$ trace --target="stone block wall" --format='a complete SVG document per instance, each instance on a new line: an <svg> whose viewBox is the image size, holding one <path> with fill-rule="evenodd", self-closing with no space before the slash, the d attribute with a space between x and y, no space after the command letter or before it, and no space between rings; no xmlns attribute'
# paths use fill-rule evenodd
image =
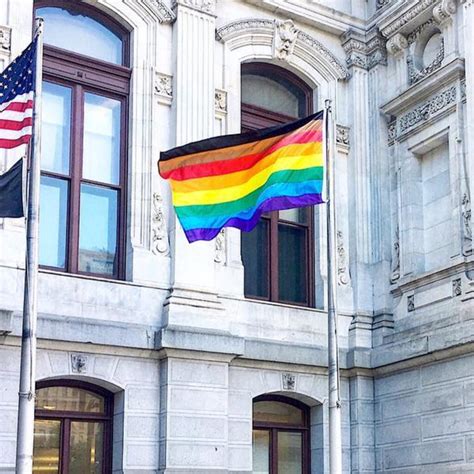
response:
<svg viewBox="0 0 474 474"><path fill-rule="evenodd" d="M375 428L376 468L377 472L472 472L474 455L473 449L474 409L474 356L469 355L464 357L438 362L375 379Z"/></svg>

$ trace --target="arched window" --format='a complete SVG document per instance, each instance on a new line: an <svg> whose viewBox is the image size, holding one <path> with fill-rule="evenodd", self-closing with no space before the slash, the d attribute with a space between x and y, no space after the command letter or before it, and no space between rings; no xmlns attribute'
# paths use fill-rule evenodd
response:
<svg viewBox="0 0 474 474"><path fill-rule="evenodd" d="M35 418L33 472L45 474L82 474L86 473L103 474L111 472L112 423L113 407L111 394L104 390L92 385L74 381L61 382L51 381L37 384L35 404Z"/></svg>
<svg viewBox="0 0 474 474"><path fill-rule="evenodd" d="M310 439L309 408L297 401L278 396L263 396L255 399L253 405L253 474L308 474L310 470Z"/></svg>
<svg viewBox="0 0 474 474"><path fill-rule="evenodd" d="M310 306L314 303L313 278L314 273L313 228L313 218L312 207L266 213L261 219L257 227L250 233L242 233L241 239L243 264L245 269L244 284L245 295L252 298ZM312 113L312 89L295 75L278 67L264 63L243 63L242 67L241 92L242 96L241 115L242 132L289 122Z"/></svg>
<svg viewBox="0 0 474 474"><path fill-rule="evenodd" d="M128 34L113 20L81 2L57 1L35 2L35 15L44 18L44 52L43 83L40 224L40 264L44 267L74 273L94 274L115 278L123 278L125 249L127 116L130 73L128 66Z"/></svg>

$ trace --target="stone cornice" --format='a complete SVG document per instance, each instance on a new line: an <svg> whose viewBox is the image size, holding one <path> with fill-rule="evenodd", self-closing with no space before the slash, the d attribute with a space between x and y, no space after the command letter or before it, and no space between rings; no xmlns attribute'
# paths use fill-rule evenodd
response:
<svg viewBox="0 0 474 474"><path fill-rule="evenodd" d="M200 12L211 15L215 16L215 0L174 0L172 7L174 11L178 6L182 6L187 7Z"/></svg>
<svg viewBox="0 0 474 474"><path fill-rule="evenodd" d="M351 29L341 35L341 40L343 48L347 55L346 62L348 67L357 66L366 69L370 69L378 64L386 65L386 51L385 40L377 29L373 27L365 36Z"/></svg>
<svg viewBox="0 0 474 474"><path fill-rule="evenodd" d="M172 10L161 0L146 0L139 2L132 0L124 0L124 4L125 3L139 13L141 17L145 18L144 14L145 15L150 15L153 19L153 17L157 18L159 22L164 24L173 22L176 20L176 16Z"/></svg>

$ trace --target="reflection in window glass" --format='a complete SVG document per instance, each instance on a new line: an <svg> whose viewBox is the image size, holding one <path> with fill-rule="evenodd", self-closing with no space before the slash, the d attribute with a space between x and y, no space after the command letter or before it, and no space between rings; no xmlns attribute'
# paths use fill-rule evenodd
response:
<svg viewBox="0 0 474 474"><path fill-rule="evenodd" d="M54 420L35 420L34 425L34 438L33 461L33 473L50 474L54 474L59 473L60 430L60 421Z"/></svg>
<svg viewBox="0 0 474 474"><path fill-rule="evenodd" d="M284 424L299 425L303 423L303 411L292 405L286 403L274 401L260 401L258 402L254 402L253 407L253 416L254 422L277 423Z"/></svg>
<svg viewBox="0 0 474 474"><path fill-rule="evenodd" d="M70 446L69 474L101 474L103 471L103 423L89 422L71 421Z"/></svg>
<svg viewBox="0 0 474 474"><path fill-rule="evenodd" d="M242 246L242 260L246 271L245 276L245 295L250 296L262 297L269 298L269 273L269 245L268 241L269 237L269 221L261 219L252 232L241 232Z"/></svg>
<svg viewBox="0 0 474 474"><path fill-rule="evenodd" d="M306 224L308 217L308 208L293 208L295 209L279 210L279 219L300 224Z"/></svg>
<svg viewBox="0 0 474 474"><path fill-rule="evenodd" d="M68 182L65 180L43 176L41 178L40 199L39 242L39 260L41 265L59 268L65 268L66 256L67 210L68 196Z"/></svg>
<svg viewBox="0 0 474 474"><path fill-rule="evenodd" d="M107 183L118 184L119 180L120 146L120 115L121 103L117 100L89 93L86 92L84 106L84 130L83 153L83 178Z"/></svg>
<svg viewBox="0 0 474 474"><path fill-rule="evenodd" d="M253 442L252 446L253 450L253 465L252 474L269 474L269 455L270 435L269 431L257 430L253 430L253 436L252 434Z"/></svg>
<svg viewBox="0 0 474 474"><path fill-rule="evenodd" d="M94 413L103 413L105 410L105 402L103 397L92 392L75 387L61 386L53 386L36 390L35 407L38 410L64 411Z"/></svg>
<svg viewBox="0 0 474 474"><path fill-rule="evenodd" d="M278 432L278 473L293 474L302 474L302 433L282 432Z"/></svg>
<svg viewBox="0 0 474 474"><path fill-rule="evenodd" d="M42 147L41 166L43 170L50 171L62 174L69 174L70 140L71 95L71 89L60 85L47 82L43 82L43 86L42 97L43 101L42 108L42 128L41 135Z"/></svg>
<svg viewBox="0 0 474 474"><path fill-rule="evenodd" d="M117 64L123 64L123 47L122 40L111 31L95 20L87 16L80 14L73 14L64 8L56 7L44 7L36 9L36 16L41 17L45 20L44 35L44 42L47 44L105 61Z"/></svg>
<svg viewBox="0 0 474 474"><path fill-rule="evenodd" d="M279 280L279 298L284 301L302 303L307 302L307 273L304 269L308 268L306 260L307 256L306 247L306 230L303 228L294 227L282 224L278 224Z"/></svg>
<svg viewBox="0 0 474 474"><path fill-rule="evenodd" d="M115 267L117 246L117 191L97 186L81 184L81 204L79 238L79 272L115 275L116 271Z"/></svg>

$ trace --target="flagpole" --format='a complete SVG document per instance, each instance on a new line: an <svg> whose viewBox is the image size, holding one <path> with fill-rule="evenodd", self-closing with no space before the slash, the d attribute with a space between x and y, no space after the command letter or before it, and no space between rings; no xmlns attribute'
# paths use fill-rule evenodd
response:
<svg viewBox="0 0 474 474"><path fill-rule="evenodd" d="M26 239L26 266L25 273L21 354L19 393L16 462L16 474L31 474L32 470L33 456L34 428L35 391L37 299L38 251L38 228L40 187L41 125L42 58L43 54L43 19L37 17L35 33L37 39L35 69L35 89L33 111L33 121L32 144L30 159L30 168L28 176L27 228Z"/></svg>
<svg viewBox="0 0 474 474"><path fill-rule="evenodd" d="M327 201L326 205L327 223L327 265L328 283L327 287L328 317L328 390L329 412L329 473L334 474L341 474L342 470L341 414L340 386L338 352L337 329L337 313L335 292L336 284L334 266L335 244L335 231L334 222L335 210L333 202L334 193L333 184L333 169L334 163L332 157L333 148L332 144L333 132L333 125L331 100L327 99L325 103L326 185L326 193Z"/></svg>

